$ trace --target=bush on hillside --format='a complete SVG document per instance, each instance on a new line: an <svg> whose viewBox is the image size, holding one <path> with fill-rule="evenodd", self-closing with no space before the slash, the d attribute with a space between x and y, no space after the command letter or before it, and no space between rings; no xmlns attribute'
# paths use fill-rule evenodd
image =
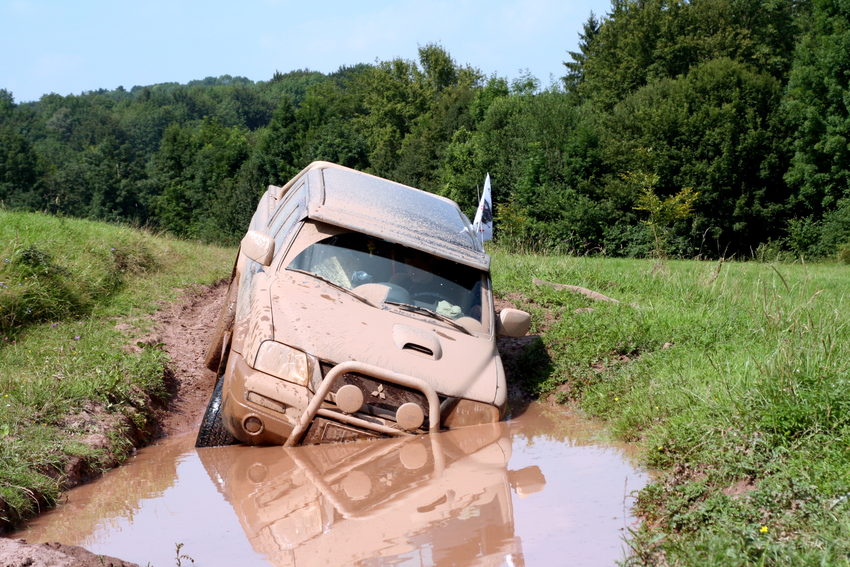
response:
<svg viewBox="0 0 850 567"><path fill-rule="evenodd" d="M842 245L838 247L838 260L845 264L850 264L850 241L849 241Z"/></svg>
<svg viewBox="0 0 850 567"><path fill-rule="evenodd" d="M108 250L88 247L84 250L58 250L53 254L43 245L9 243L0 253L0 335L8 340L16 336L27 326L41 322L80 317L90 312L96 301L117 291L123 284L126 274L143 273L155 267L157 261L140 239L127 239ZM56 258L73 258L73 262Z"/></svg>

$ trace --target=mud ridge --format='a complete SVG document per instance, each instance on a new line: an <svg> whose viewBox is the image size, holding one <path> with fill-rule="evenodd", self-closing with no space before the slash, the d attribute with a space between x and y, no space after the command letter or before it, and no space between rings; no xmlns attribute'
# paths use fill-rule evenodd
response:
<svg viewBox="0 0 850 567"><path fill-rule="evenodd" d="M160 436L167 436L194 430L198 427L215 381L215 375L204 366L204 359L210 336L224 301L228 282L223 280L211 286L200 286L182 300L167 304L154 315L156 334L148 339L156 341L169 355L169 389L172 394L168 405L163 413L159 416Z"/></svg>
<svg viewBox="0 0 850 567"><path fill-rule="evenodd" d="M4 539L0 538L0 566L5 567L140 567L136 564L124 561L110 556L96 555L81 547L75 546L69 546L57 543L49 543L34 545L28 544L22 540Z"/></svg>

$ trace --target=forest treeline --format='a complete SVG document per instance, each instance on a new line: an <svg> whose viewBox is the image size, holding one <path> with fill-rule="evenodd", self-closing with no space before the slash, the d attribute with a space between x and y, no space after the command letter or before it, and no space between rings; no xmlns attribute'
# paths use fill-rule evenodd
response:
<svg viewBox="0 0 850 567"><path fill-rule="evenodd" d="M15 103L13 93L0 89L0 202L4 207L142 224L187 237L223 243L235 242L244 232L258 198L268 183L282 184L312 160L328 160L448 196L472 214L485 173L491 174L498 238L505 243L579 253L636 256L659 253L688 257L748 256L785 253L808 258L832 256L850 248L850 4L842 0L613 0L607 13L585 21L577 52L564 53L564 77L547 87L529 74L510 81L458 63L439 44L421 46L416 60L397 59L341 68L330 74L301 70L275 74L268 82L225 76L182 84L171 83L92 91L70 96L47 94L35 102ZM665 214L685 195L691 200L676 215ZM658 230L663 230L663 250L658 250Z"/></svg>

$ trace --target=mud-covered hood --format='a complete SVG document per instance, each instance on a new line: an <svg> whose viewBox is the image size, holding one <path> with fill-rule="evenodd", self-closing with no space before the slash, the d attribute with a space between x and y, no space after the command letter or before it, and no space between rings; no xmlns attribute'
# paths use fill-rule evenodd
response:
<svg viewBox="0 0 850 567"><path fill-rule="evenodd" d="M492 403L496 401L499 388L500 365L493 337L469 335L444 323L413 314L401 313L386 306L375 307L312 277L300 273L282 272L269 289L275 340L302 350L324 361L339 363L347 361L362 362L423 379L432 384L438 393Z"/></svg>

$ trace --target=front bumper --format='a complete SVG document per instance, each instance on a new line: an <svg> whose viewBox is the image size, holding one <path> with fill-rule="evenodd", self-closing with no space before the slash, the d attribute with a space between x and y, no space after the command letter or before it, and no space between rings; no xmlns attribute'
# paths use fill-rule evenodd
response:
<svg viewBox="0 0 850 567"><path fill-rule="evenodd" d="M339 379L347 374L359 374L386 383L398 385L421 393L427 406L427 432L439 431L441 424L440 400L434 388L421 379L360 362L346 362L334 366L327 371L313 394L307 388L277 378L251 368L238 353L232 352L229 358L225 375L222 404L222 414L225 427L240 441L247 444L280 444L291 446L301 444L309 430L307 442L334 441L373 436L407 436L425 432L421 430L407 431L389 419L376 417L366 412L345 413L334 404L332 391Z"/></svg>

